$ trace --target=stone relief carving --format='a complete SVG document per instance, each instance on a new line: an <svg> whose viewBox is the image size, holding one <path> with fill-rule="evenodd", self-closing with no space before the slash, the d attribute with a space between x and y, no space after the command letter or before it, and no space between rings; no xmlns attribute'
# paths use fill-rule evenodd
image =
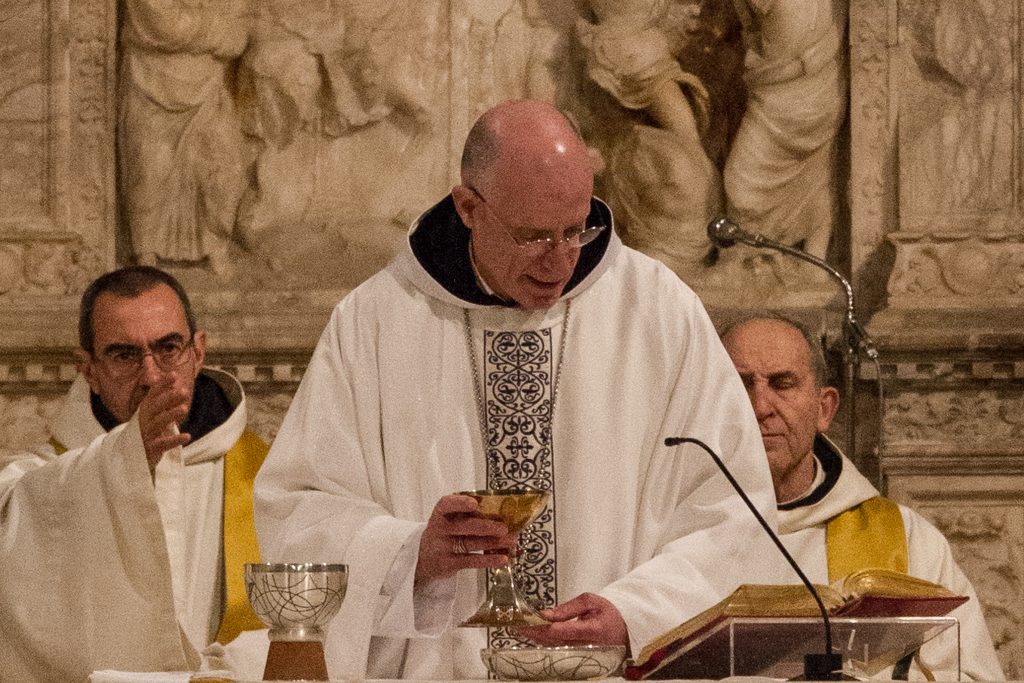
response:
<svg viewBox="0 0 1024 683"><path fill-rule="evenodd" d="M1020 166L1015 160L1021 142L1017 122L1021 109L1015 91L1019 68L1019 35L1014 27L1020 4L990 0L918 2L898 2L898 42L892 53L893 97L898 100L898 228L887 236L897 254L888 286L889 308L896 310L993 309L1019 306L1024 295L1024 256L1015 189L1019 184Z"/></svg>
<svg viewBox="0 0 1024 683"><path fill-rule="evenodd" d="M67 178L60 176L51 198L59 203L64 192L71 196L71 201L66 218L67 228L81 236L85 245L97 255L96 267L87 279L97 276L113 263L114 227L116 220L116 202L114 196L114 146L115 108L114 104L117 21L116 3L112 0L81 0L68 3L72 36L70 75L67 83L57 82L52 84L67 90L71 97L67 115L71 117L71 132L70 167ZM55 158L49 162L56 165L63 163L63 159ZM46 3L53 8L58 3Z"/></svg>
<svg viewBox="0 0 1024 683"><path fill-rule="evenodd" d="M804 54L818 37L818 24L795 43L785 32L786 7L721 0L642 0L589 3L577 34L572 25L580 6L559 0L495 0L484 3L378 3L365 0L232 0L228 2L127 0L123 4L117 101L122 213L120 257L211 274L192 276L189 287L213 292L225 281L243 292L264 288L301 290L313 283L338 291L355 285L389 260L412 217L444 192L455 174L454 149L468 120L498 99L527 96L557 99L586 77L582 69L566 69L585 44L592 76L608 88L618 88L622 111L640 111L627 135L619 137L615 119L602 112L593 120L624 144L606 154L614 180L634 172L644 182L621 185L623 226L636 242L683 270L700 266L708 247L702 231L707 215L723 204L722 176L731 107L717 102L720 94L737 90L742 71L736 4L747 24L770 28L771 35L751 35L747 74L753 94L764 72L752 55L779 63ZM90 0L72 4L77 76L83 74L71 111L76 127L70 170L75 179L73 219L103 270L113 265L109 176L87 159L109 157L112 34L110 0ZM753 117L741 125L727 177L740 179L755 160L744 140L756 138ZM35 27L44 11L40 0L4 0L5 8L29 8L27 21ZM731 80L708 78L724 60L732 60ZM667 77L643 73L650 52ZM678 217L690 222L681 238ZM41 74L33 87L45 87L47 75ZM8 282L9 292L25 286Z"/></svg>
<svg viewBox="0 0 1024 683"><path fill-rule="evenodd" d="M430 113L440 104L436 96L444 70L438 45L441 24L435 3L421 3L411 10L405 3L353 1L341 2L266 0L258 5L255 36L242 57L239 70L244 131L257 145L254 179L242 198L238 218L239 228L248 243L267 247L305 239L327 230L326 249L331 240L352 245L366 244L379 250L375 264L395 246L389 243L401 221L387 225L396 216L407 217L403 207L391 207L392 214L381 217L385 225L358 225L376 213L368 198L379 198L379 193L364 190L394 173L381 173L365 184L369 150L394 162L390 150L396 147L410 153L439 126ZM371 232L385 233L377 245ZM355 260L352 254L342 254L342 262ZM283 271L276 259L270 264Z"/></svg>
<svg viewBox="0 0 1024 683"><path fill-rule="evenodd" d="M951 219L974 211L994 212L1011 208L1013 169L1014 96L1012 90L1016 65L1004 56L1014 53L1014 3L977 0L967 2L943 0L931 3L899 2L901 39L905 39L904 58L900 88L900 177L901 207L908 215L901 217L902 229L914 231L920 226L950 228L975 233L983 225Z"/></svg>
<svg viewBox="0 0 1024 683"><path fill-rule="evenodd" d="M172 268L212 273L213 279L186 275L190 287L214 291L224 281L239 289L351 288L383 266L397 249L411 220L446 192L453 175L449 135L459 127L463 106L469 119L498 100L527 95L554 99L553 57L559 37L541 0L500 0L484 3L408 3L361 0L243 0L174 4L128 1L122 71L126 84L120 104L125 209L136 258ZM145 144L153 138L166 140L164 145Z"/></svg>
<svg viewBox="0 0 1024 683"><path fill-rule="evenodd" d="M0 217L0 225L10 222L14 216L41 218L45 215L46 156L38 153L48 138L47 103L47 76L38 34L38 25L45 22L45 5L37 0L20 0L6 4L0 24L0 42L3 46L0 62L0 145L5 159L0 166L0 195L6 208L4 216Z"/></svg>
<svg viewBox="0 0 1024 683"><path fill-rule="evenodd" d="M6 242L0 238L0 296L13 293L28 294L46 294L55 295L76 293L82 291L89 281L104 269L102 257L94 250L83 245L80 240L27 240Z"/></svg>
<svg viewBox="0 0 1024 683"><path fill-rule="evenodd" d="M889 237L897 247L897 260L895 270L888 287L889 294L914 304L915 308L974 307L979 296L984 295L990 306L1016 304L1024 293L1024 244L1019 236L1001 236L993 239L970 236L962 233L948 237L900 232Z"/></svg>
<svg viewBox="0 0 1024 683"><path fill-rule="evenodd" d="M850 9L849 24L849 43L851 144L850 173L851 224L857 227L851 231L853 265L855 272L883 241L890 209L886 204L886 192L892 181L891 155L889 151L893 144L891 122L892 105L889 91L889 0L857 0Z"/></svg>
<svg viewBox="0 0 1024 683"><path fill-rule="evenodd" d="M233 60L239 57L247 44L251 14L249 0L231 0L227 2L167 2L152 0L128 0L124 4L119 112L120 177L125 209L130 219L132 245L139 262L154 264L159 260L185 263L209 258L214 270L228 267L228 248L234 235L235 214L246 182L245 146L229 86Z"/></svg>
<svg viewBox="0 0 1024 683"><path fill-rule="evenodd" d="M728 155L723 177L729 212L752 229L786 244L801 244L810 253L824 259L835 216L834 175L835 137L846 115L844 30L846 16L845 3L820 0L808 3L785 0L773 2L734 2L743 22L746 53L743 75L748 88L747 108Z"/></svg>
<svg viewBox="0 0 1024 683"><path fill-rule="evenodd" d="M1019 663L1021 652L1021 628L1024 618L1021 608L1024 591L1020 574L1024 567L1024 553L1020 550L1021 528L1009 519L1019 515L1019 510L978 506L958 509L936 508L928 506L920 509L950 541L955 559L971 580L982 604L987 623L1008 680L1019 679L1024 672Z"/></svg>
<svg viewBox="0 0 1024 683"><path fill-rule="evenodd" d="M962 389L921 392L900 391L886 400L885 437L888 444L914 443L969 444L1018 444L1024 435L1024 397L1018 392Z"/></svg>
<svg viewBox="0 0 1024 683"><path fill-rule="evenodd" d="M606 144L608 196L617 210L625 241L665 261L684 277L698 274L713 286L751 281L773 287L820 276L786 261L779 267L773 255L741 249L724 252L715 272L702 272L709 262L705 225L722 207L746 228L824 258L836 216L834 182L836 134L845 118L845 4L823 0L813 3L674 0L636 0L628 3L593 0L588 5L594 21L580 21L577 31L586 57L587 75L630 114L615 143ZM709 139L710 127L730 114L716 109L716 95L738 88L741 76L748 92L736 130L719 130ZM742 26L741 66L730 72L727 35ZM701 59L724 67L712 72L700 66Z"/></svg>
<svg viewBox="0 0 1024 683"><path fill-rule="evenodd" d="M62 398L49 395L9 396L0 395L0 468L19 454L23 454L38 445L46 442L50 437L47 427L48 420L54 415Z"/></svg>
<svg viewBox="0 0 1024 683"><path fill-rule="evenodd" d="M576 29L585 58L586 75L612 98L614 108L596 115L595 129L618 112L623 119L616 132L605 140L599 130L593 137L603 153L608 172L602 177L605 194L617 213L620 232L628 244L662 260L679 273L693 273L699 270L709 247L703 230L709 216L717 213L722 204L720 174L703 146L702 136L709 124L710 94L701 79L679 63L688 44L704 39L700 2L630 1L595 0L589 3L590 18L581 17ZM715 16L720 26L728 20Z"/></svg>
<svg viewBox="0 0 1024 683"><path fill-rule="evenodd" d="M564 38L564 32L555 28L555 22L564 22L552 8L553 3L542 0L493 0L489 2L470 3L466 6L464 50L452 70L452 88L465 88L467 114L465 118L466 130L453 130L453 147L457 157L461 157L461 146L470 125L491 105L504 100L523 97L556 101L559 84L557 79L560 43Z"/></svg>
<svg viewBox="0 0 1024 683"><path fill-rule="evenodd" d="M0 300L12 301L22 296L57 295L78 291L82 282L102 271L106 260L103 248L105 241L97 227L111 223L107 162L112 158L107 88L109 81L108 61L113 50L106 37L112 35L108 4L100 0L88 0L69 8L36 0L11 0L0 7L0 125L0 259ZM67 23L61 12L70 12L74 29L62 40L46 40L46 34ZM67 146L70 139L81 140L82 146Z"/></svg>

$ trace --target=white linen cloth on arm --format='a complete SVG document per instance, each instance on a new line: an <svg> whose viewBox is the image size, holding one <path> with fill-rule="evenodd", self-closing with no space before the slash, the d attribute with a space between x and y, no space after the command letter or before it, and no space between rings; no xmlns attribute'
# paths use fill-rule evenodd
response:
<svg viewBox="0 0 1024 683"><path fill-rule="evenodd" d="M460 679L486 676L478 651L486 645L485 630L453 628L478 607L484 596L483 572L463 571L451 582L436 582L437 595L412 597L417 538L440 496L484 486L486 469L463 317L468 308L476 344L483 330L551 330L558 349L566 297L573 303L553 425L558 594L561 602L587 590L611 599L627 623L634 653L656 636L701 611L744 582L778 582L782 571L762 530L706 454L694 447L665 449L663 439L676 433L698 437L722 454L766 518L774 521L774 499L762 443L745 392L696 295L663 265L621 245L613 233L600 265L547 312L475 305L449 294L408 252L341 300L330 319L256 484L256 522L267 561L347 562L350 576L347 597L327 636L328 669L332 677Z"/></svg>

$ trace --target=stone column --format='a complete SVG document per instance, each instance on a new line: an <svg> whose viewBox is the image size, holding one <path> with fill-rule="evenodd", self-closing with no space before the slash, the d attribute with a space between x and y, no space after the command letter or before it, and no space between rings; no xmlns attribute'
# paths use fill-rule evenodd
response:
<svg viewBox="0 0 1024 683"><path fill-rule="evenodd" d="M881 371L885 397L878 454L890 495L919 509L951 539L955 555L977 589L1007 676L1018 679L1024 671L1024 652L1019 635L1024 614L1021 603L1024 556L1020 553L1024 462L1020 445L1024 430L1024 238L1021 210L1020 2L969 1L853 0L850 6L851 106L850 194L852 263L860 290L875 313L868 327L881 346ZM863 392L873 391L874 368L864 367Z"/></svg>

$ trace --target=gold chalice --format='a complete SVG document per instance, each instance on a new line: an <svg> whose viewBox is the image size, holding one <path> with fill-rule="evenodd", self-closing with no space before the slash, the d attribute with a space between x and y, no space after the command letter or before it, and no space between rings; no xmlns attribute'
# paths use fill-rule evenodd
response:
<svg viewBox="0 0 1024 683"><path fill-rule="evenodd" d="M459 626L466 627L512 627L541 625L550 623L540 616L516 587L514 576L517 549L509 553L509 562L499 568L492 570L487 588L487 597L479 609ZM518 534L538 516L551 496L550 492L527 488L505 490L491 489L459 492L477 499L480 507L479 516L505 523L510 533Z"/></svg>

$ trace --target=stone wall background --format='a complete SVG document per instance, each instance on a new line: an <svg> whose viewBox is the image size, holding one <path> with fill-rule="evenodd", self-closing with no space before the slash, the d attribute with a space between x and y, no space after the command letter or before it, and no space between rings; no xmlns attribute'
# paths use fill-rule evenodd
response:
<svg viewBox="0 0 1024 683"><path fill-rule="evenodd" d="M87 281L109 268L134 261L155 262L177 274L192 293L201 323L210 331L210 363L238 373L251 397L257 430L272 438L332 306L349 289L385 264L401 242L408 223L456 182L461 143L476 115L498 100L528 96L553 100L574 116L594 150L600 191L614 206L624 240L668 263L701 294L718 322L763 305L781 309L818 327L832 348L845 404L833 431L864 471L898 499L916 505L947 534L980 595L1008 677L1024 678L1022 578L1024 574L1024 448L1024 223L1021 219L1021 0L819 0L794 15L783 4L712 1L433 0L419 3L290 0L170 3L140 0L0 0L0 460L46 438L46 420L71 380L77 298ZM843 363L845 301L836 284L817 270L774 252L739 246L715 253L703 232L708 219L724 211L749 229L818 256L849 277L857 294L857 314L879 347L880 363ZM765 54L745 54L744 36L756 37Z"/></svg>

